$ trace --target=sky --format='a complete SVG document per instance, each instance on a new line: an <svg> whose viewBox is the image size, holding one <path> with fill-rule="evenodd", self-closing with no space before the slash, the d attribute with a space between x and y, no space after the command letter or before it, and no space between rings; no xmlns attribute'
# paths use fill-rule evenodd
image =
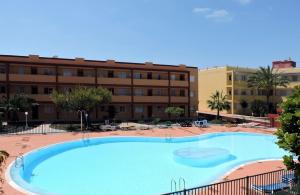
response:
<svg viewBox="0 0 300 195"><path fill-rule="evenodd" d="M113 59L117 61L134 62L151 62L161 64L184 64L202 68L216 66L230 65L248 67L254 67L271 65L273 60L282 60L290 58L300 64L300 0L294 0L25 0L0 0L0 54L15 55L23 55L36 54L42 56L51 57L55 55L64 58L82 57L86 59L101 60Z"/></svg>

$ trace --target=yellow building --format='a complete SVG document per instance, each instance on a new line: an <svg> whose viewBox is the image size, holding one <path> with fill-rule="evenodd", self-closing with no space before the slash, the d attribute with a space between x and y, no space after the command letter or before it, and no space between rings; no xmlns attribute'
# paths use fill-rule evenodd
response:
<svg viewBox="0 0 300 195"><path fill-rule="evenodd" d="M211 112L207 105L207 100L209 100L211 95L217 90L219 91L223 91L223 94L227 96L227 100L230 102L231 106L230 110L224 112L224 113L235 114L251 114L250 105L253 100L258 100L267 101L263 91L249 88L247 85L247 81L250 75L257 71L258 69L247 68L230 66L226 66L222 67L218 67L203 69L199 69L198 79L199 83L198 87L199 97L199 112ZM292 61L288 60L289 61L279 61L273 62L274 71L278 72L290 80L290 82L287 88L278 88L273 94L270 100L274 103L278 103L285 99L284 98L292 93L293 89L296 85L300 85L300 68L296 68L296 63ZM248 103L248 107L246 109L241 106L241 101L245 101Z"/></svg>

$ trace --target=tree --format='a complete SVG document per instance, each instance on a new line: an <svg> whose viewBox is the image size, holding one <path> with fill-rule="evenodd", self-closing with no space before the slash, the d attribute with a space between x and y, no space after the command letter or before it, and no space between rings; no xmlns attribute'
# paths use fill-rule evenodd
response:
<svg viewBox="0 0 300 195"><path fill-rule="evenodd" d="M247 80L248 86L248 87L255 88L259 90L262 90L266 97L266 100L268 112L270 111L270 98L273 94L273 92L276 96L275 91L277 87L286 87L289 82L289 80L282 76L278 71L273 69L273 67L267 66L266 68L262 67L259 68L259 70L249 77L248 82Z"/></svg>
<svg viewBox="0 0 300 195"><path fill-rule="evenodd" d="M287 100L280 105L283 111L279 119L281 123L281 127L277 129L276 134L278 139L277 143L279 147L289 152L289 155L286 155L283 157L284 163L289 170L295 170L296 176L300 177L300 119L300 87L296 87L294 92L291 96L287 97Z"/></svg>
<svg viewBox="0 0 300 195"><path fill-rule="evenodd" d="M242 107L244 114L245 112L245 111L248 107L249 105L247 101L243 100L240 101L240 106Z"/></svg>
<svg viewBox="0 0 300 195"><path fill-rule="evenodd" d="M182 115L183 113L184 115L184 109L180 107L168 107L165 109L165 113L167 113L167 114L175 116L176 118Z"/></svg>
<svg viewBox="0 0 300 195"><path fill-rule="evenodd" d="M253 115L259 117L259 116L263 116L268 112L268 108L266 103L260 100L253 100L255 101L251 102L251 104L250 108L252 112Z"/></svg>
<svg viewBox="0 0 300 195"><path fill-rule="evenodd" d="M6 159L10 156L9 155L6 151L2 150L0 150L0 184L2 183L3 185L4 179L1 177L3 173L3 169L2 167L5 163ZM4 194L4 191L2 187L0 185L0 193L1 195Z"/></svg>
<svg viewBox="0 0 300 195"><path fill-rule="evenodd" d="M7 100L6 98L2 98L0 105L1 109L0 107L2 113L12 113L12 120L15 121L19 121L18 112L22 112L29 111L35 102L35 100L23 94L15 94Z"/></svg>
<svg viewBox="0 0 300 195"><path fill-rule="evenodd" d="M207 101L208 107L212 110L217 110L217 114L216 118L219 119L220 113L220 111L227 110L231 109L230 108L230 104L226 99L226 95L223 95L223 92L216 91L216 92L211 95L210 98L212 99L208 100Z"/></svg>
<svg viewBox="0 0 300 195"><path fill-rule="evenodd" d="M108 90L103 88L94 88L82 87L78 87L76 88L70 92L64 93L62 93L55 91L51 94L52 101L54 102L59 109L67 111L79 112L80 113L81 123L81 128L82 130L82 126L83 114L89 114L95 107L100 105L103 104L111 102L112 97L112 93Z"/></svg>

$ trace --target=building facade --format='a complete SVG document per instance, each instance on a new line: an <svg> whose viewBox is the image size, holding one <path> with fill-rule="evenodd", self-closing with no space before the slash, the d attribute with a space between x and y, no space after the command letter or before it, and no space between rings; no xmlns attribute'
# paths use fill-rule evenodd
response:
<svg viewBox="0 0 300 195"><path fill-rule="evenodd" d="M167 106L178 106L185 109L184 117L194 117L198 108L198 71L197 67L191 67L183 65L166 65L154 64L150 62L142 63L137 63L117 62L113 60L102 61L88 60L81 58L70 59L39 57L38 55L18 56L0 55L0 89L1 96L9 98L15 94L24 94L36 100L37 105L33 106L29 114L29 120L54 121L59 120L63 121L70 120L78 120L78 115L75 113L71 113L58 110L51 100L50 94L55 90L62 92L67 92L78 86L97 87L101 87L109 89L113 95L111 103L94 109L90 116L92 120L102 120L110 117L108 111L112 106L116 111L115 119L126 120L146 120L155 118L168 119L167 115L164 111ZM20 119L24 118L21 113Z"/></svg>
<svg viewBox="0 0 300 195"><path fill-rule="evenodd" d="M207 100L210 99L211 94L217 90L222 91L224 95L226 95L227 99L230 103L231 107L229 111L225 111L224 113L235 114L251 114L250 105L253 100L259 100L266 101L264 91L248 88L247 81L250 75L257 71L259 69L254 69L230 66L226 66L222 67L217 67L213 68L201 69L199 71L198 79L199 83L198 87L199 97L199 111L206 112L212 112L207 106ZM290 82L287 88L280 87L275 91L273 93L271 100L275 104L283 101L285 97L289 95L293 92L293 88L297 85L300 85L300 68L296 68L296 62L289 60L283 61L277 61L273 62L273 67L276 72L289 79ZM242 100L248 103L248 107L244 109L241 105Z"/></svg>

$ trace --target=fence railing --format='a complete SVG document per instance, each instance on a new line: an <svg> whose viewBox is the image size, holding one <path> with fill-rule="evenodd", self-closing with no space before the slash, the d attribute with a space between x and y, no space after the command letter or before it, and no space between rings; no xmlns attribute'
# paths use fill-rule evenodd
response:
<svg viewBox="0 0 300 195"><path fill-rule="evenodd" d="M187 189L184 189L179 191L162 194L163 195L246 195L269 194L283 194L296 195L300 194L298 182L295 178L293 171L283 170L276 171L265 173L257 175L249 176L242 178L226 181L204 186Z"/></svg>
<svg viewBox="0 0 300 195"><path fill-rule="evenodd" d="M16 135L33 134L42 134L55 133L59 133L68 132L65 130L59 129L54 127L50 127L50 124L37 124L35 125L27 125L29 126L23 125L14 125L2 126L0 129L0 135Z"/></svg>

